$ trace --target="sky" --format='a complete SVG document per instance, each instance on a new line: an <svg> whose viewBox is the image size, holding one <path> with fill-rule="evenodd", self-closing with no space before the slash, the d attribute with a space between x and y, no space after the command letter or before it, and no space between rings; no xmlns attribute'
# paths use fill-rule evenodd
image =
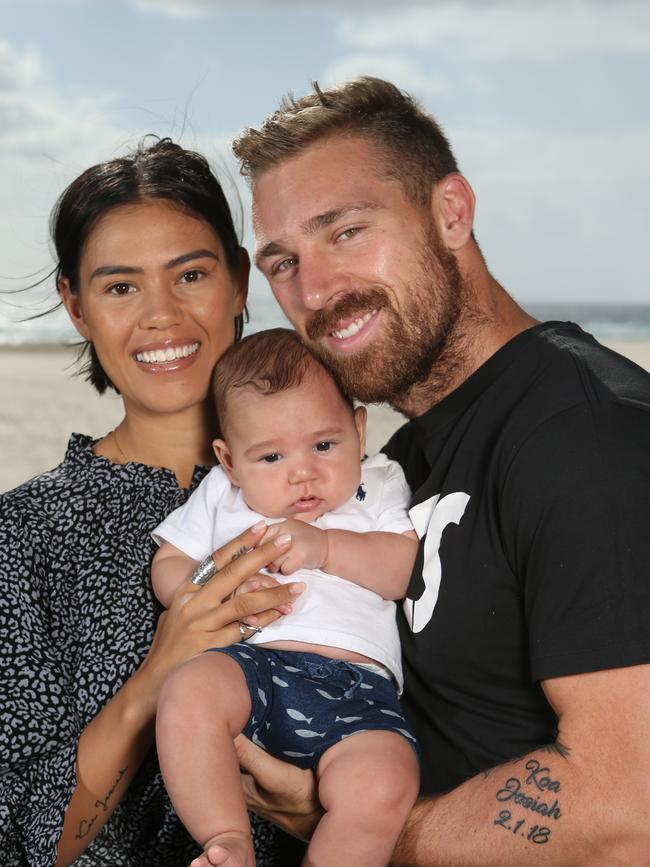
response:
<svg viewBox="0 0 650 867"><path fill-rule="evenodd" d="M442 125L477 196L476 235L493 275L523 304L545 302L650 304L650 97L650 4L645 0L430 0L426 3L334 0L59 0L0 0L0 276L0 288L20 288L50 268L48 215L61 190L88 165L123 153L147 133L166 135L203 152L226 179L226 190L242 197L244 242L252 247L249 194L229 153L229 141L245 126L258 124L287 91L304 94L314 79L327 86L364 73L387 78L415 95ZM36 297L22 293L0 301L0 320L23 313L8 306ZM251 306L268 304L268 291L260 275L253 278ZM43 303L53 298L51 280L35 294Z"/></svg>

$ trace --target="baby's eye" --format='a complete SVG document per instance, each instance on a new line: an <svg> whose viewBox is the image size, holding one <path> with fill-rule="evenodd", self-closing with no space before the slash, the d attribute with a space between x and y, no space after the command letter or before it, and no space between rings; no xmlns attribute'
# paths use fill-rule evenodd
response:
<svg viewBox="0 0 650 867"><path fill-rule="evenodd" d="M317 443L315 448L319 452L326 452L330 451L334 444L333 442L329 441L324 441Z"/></svg>
<svg viewBox="0 0 650 867"><path fill-rule="evenodd" d="M272 454L264 455L261 460L268 463L272 463L276 462L280 459L280 455L277 453L270 453Z"/></svg>
<svg viewBox="0 0 650 867"><path fill-rule="evenodd" d="M135 287L133 285L126 282L122 282L111 284L107 289L108 293L120 296L123 295L130 294L135 291Z"/></svg>

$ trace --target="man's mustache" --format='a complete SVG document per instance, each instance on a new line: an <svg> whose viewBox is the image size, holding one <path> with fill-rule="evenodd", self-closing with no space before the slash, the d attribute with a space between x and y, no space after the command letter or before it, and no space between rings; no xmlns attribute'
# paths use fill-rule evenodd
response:
<svg viewBox="0 0 650 867"><path fill-rule="evenodd" d="M342 319L354 316L356 318L371 310L389 306L389 299L386 291L377 287L362 291L353 290L338 300L330 307L314 312L307 321L305 327L306 333L310 340L315 340L332 332Z"/></svg>

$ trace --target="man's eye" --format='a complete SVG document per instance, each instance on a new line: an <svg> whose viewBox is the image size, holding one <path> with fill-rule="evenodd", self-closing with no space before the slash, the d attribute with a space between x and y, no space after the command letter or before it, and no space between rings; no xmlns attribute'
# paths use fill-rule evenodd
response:
<svg viewBox="0 0 650 867"><path fill-rule="evenodd" d="M276 462L280 459L280 455L277 453L270 453L272 454L265 455L261 460L268 463L272 463Z"/></svg>
<svg viewBox="0 0 650 867"><path fill-rule="evenodd" d="M316 450L319 452L328 452L333 447L334 443L330 441L319 442L316 446Z"/></svg>
<svg viewBox="0 0 650 867"><path fill-rule="evenodd" d="M124 282L112 284L106 289L110 294L119 295L125 295L135 291L135 287L131 284Z"/></svg>
<svg viewBox="0 0 650 867"><path fill-rule="evenodd" d="M347 239L353 237L360 232L360 227L350 227L339 234L338 239Z"/></svg>
<svg viewBox="0 0 650 867"><path fill-rule="evenodd" d="M297 264L297 258L291 257L286 259L282 260L275 265L273 269L273 273L279 273L287 270Z"/></svg>

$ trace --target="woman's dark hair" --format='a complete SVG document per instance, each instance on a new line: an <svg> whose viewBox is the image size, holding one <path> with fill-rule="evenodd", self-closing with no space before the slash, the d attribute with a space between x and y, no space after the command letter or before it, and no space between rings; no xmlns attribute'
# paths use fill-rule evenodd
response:
<svg viewBox="0 0 650 867"><path fill-rule="evenodd" d="M59 278L67 278L72 294L79 294L79 267L84 245L99 219L114 207L141 202L148 199L164 199L208 223L218 236L224 248L227 264L234 275L239 269L240 240L234 225L229 205L220 183L204 157L197 153L183 148L168 138L152 140L147 136L131 154L95 165L85 171L67 187L56 203L50 219L51 236L54 242L57 263L54 272L58 286ZM78 357L89 356L80 371L101 395L109 387L117 390L104 371L92 343L85 342ZM235 340L242 338L244 314L235 318Z"/></svg>

